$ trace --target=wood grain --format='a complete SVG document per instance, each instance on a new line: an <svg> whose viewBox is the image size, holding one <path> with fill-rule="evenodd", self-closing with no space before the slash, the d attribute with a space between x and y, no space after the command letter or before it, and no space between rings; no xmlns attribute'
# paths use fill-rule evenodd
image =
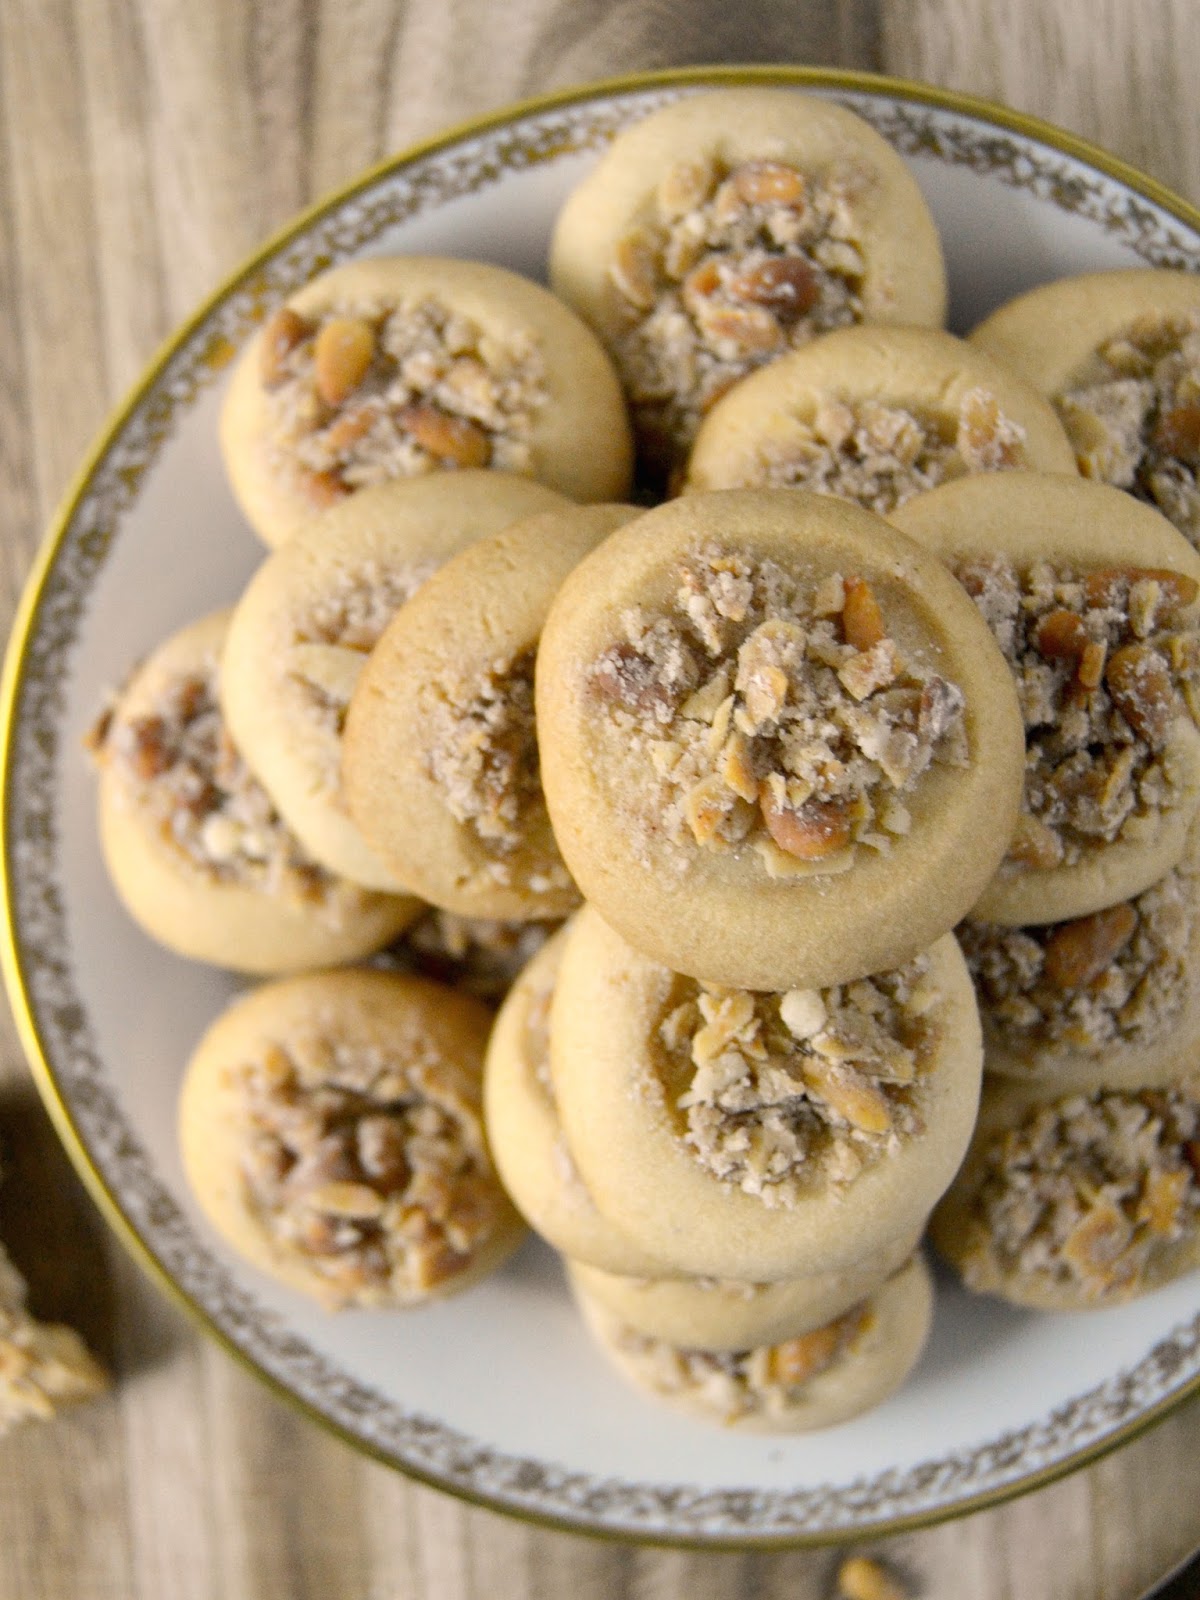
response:
<svg viewBox="0 0 1200 1600"><path fill-rule="evenodd" d="M773 60L875 68L992 96L1070 127L1200 198L1200 136L1192 116L1191 74L1200 53L1200 11L1188 0L864 0L733 6L713 0L525 0L506 8L462 0L0 0L0 297L7 337L0 340L0 607L10 617L44 523L106 411L173 325L257 242L304 204L410 140L522 95L625 71L686 62ZM522 1526L407 1482L309 1425L192 1331L123 1258L58 1160L46 1119L33 1104L15 1036L0 1037L0 1129L32 1153L21 1180L59 1203L23 1211L0 1189L0 1228L20 1234L43 1310L72 1313L117 1370L113 1395L51 1426L0 1440L0 1600L276 1600L552 1600L811 1600L831 1594L838 1552L720 1555L627 1548ZM1126 1600L1200 1535L1200 1405L1193 1405L1095 1467L1007 1506L875 1546L915 1594L934 1600ZM70 1272L34 1272L39 1254Z"/></svg>

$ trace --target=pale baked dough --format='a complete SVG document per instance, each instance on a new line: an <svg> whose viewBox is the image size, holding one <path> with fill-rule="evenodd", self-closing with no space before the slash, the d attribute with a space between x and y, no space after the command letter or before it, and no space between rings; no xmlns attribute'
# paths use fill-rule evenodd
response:
<svg viewBox="0 0 1200 1600"><path fill-rule="evenodd" d="M876 1290L908 1261L919 1243L920 1228L849 1267L837 1271L768 1284L710 1278L659 1278L623 1276L568 1258L568 1275L578 1288L640 1334L675 1345L711 1351L737 1351L757 1345L768 1345L801 1336L839 1317Z"/></svg>
<svg viewBox="0 0 1200 1600"><path fill-rule="evenodd" d="M350 814L396 881L433 904L467 916L510 918L564 916L579 898L553 838L540 787L533 701L533 663L542 626L554 595L571 569L609 534L638 513L626 505L550 509L473 544L448 563L393 618L363 670L350 702L343 744L343 778Z"/></svg>
<svg viewBox="0 0 1200 1600"><path fill-rule="evenodd" d="M98 802L101 844L113 885L132 918L152 937L182 955L245 972L263 974L295 971L362 958L385 945L418 916L422 905L414 897L374 893L326 873L302 850L223 735L217 704L218 661L230 614L225 610L187 626L159 646L134 673L100 728L95 750L100 769ZM173 770L155 772L156 721L166 707L189 695L191 684L202 685L198 705L211 733L202 767L176 766L194 799L209 806L209 821L193 831L187 804L177 813L202 855L187 852L175 835L176 810L164 786ZM150 764L144 776L137 769L139 743L149 740Z"/></svg>
<svg viewBox="0 0 1200 1600"><path fill-rule="evenodd" d="M485 1144L480 1105L482 1061L491 1014L478 1001L423 979L348 968L277 981L242 994L210 1025L189 1060L179 1102L179 1133L185 1173L198 1204L229 1246L258 1269L335 1310L344 1306L401 1308L462 1290L498 1266L520 1242L524 1230L496 1178Z"/></svg>
<svg viewBox="0 0 1200 1600"><path fill-rule="evenodd" d="M1016 929L967 921L958 934L975 980L984 1034L985 1071L1004 1077L1080 1089L1160 1084L1183 1076L1200 1057L1200 825L1193 823L1185 855L1167 876L1135 898L1071 921Z"/></svg>
<svg viewBox="0 0 1200 1600"><path fill-rule="evenodd" d="M1054 399L1079 379L1097 348L1146 315L1200 314L1200 275L1167 269L1131 268L1068 277L1037 286L997 309L971 331L967 339L1019 373L1047 398Z"/></svg>
<svg viewBox="0 0 1200 1600"><path fill-rule="evenodd" d="M432 306L458 320L448 346L439 337L423 341L436 352L432 362L424 349L398 386L394 375L368 379L339 404L319 413L323 422L361 404L364 396L389 390L381 406L394 416L406 407L422 407L421 417L396 424L402 441L389 462L376 463L357 475L371 481L463 465L510 467L578 500L617 499L628 490L632 447L617 378L599 343L580 319L543 287L510 271L486 263L433 257L407 256L363 258L323 273L288 298L285 309L306 320L333 314L370 320L399 307L409 318ZM256 532L270 545L280 544L321 508L355 489L341 468L331 476L300 467L295 451L272 443L274 391L264 386L264 342L278 337L274 319L254 336L237 365L221 416L221 445L234 493ZM456 387L449 370L464 356L472 363L478 355L499 361L501 401L523 374L528 394L517 394L512 408L521 421L520 435L506 454L485 427L493 406L471 380ZM448 449L458 448L454 430L469 432L471 445L492 437L491 460L469 447L454 454L432 455L411 443L431 422L450 433Z"/></svg>
<svg viewBox="0 0 1200 1600"><path fill-rule="evenodd" d="M1114 489L1061 475L1014 473L972 478L946 484L897 508L890 520L956 570L995 559L1007 560L1020 578L1044 565L1085 579L1087 574L1137 569L1181 574L1186 585L1200 583L1200 558L1163 516ZM1043 867L1008 856L971 914L981 919L1013 925L1064 920L1106 907L1137 894L1163 876L1180 859L1200 797L1200 734L1186 702L1177 694L1159 762L1171 782L1166 804L1152 808L1142 801L1118 837L1083 846L1078 861ZM1178 612L1193 631L1200 613L1194 600ZM1185 659L1178 670L1190 696L1195 670Z"/></svg>
<svg viewBox="0 0 1200 1600"><path fill-rule="evenodd" d="M981 471L1021 468L1076 474L1074 453L1053 408L1033 387L983 351L937 329L861 326L830 333L748 377L717 402L703 423L688 463L687 490L702 490L779 485L822 491L822 474L832 477L839 492L885 515L900 501L949 479Z"/></svg>
<svg viewBox="0 0 1200 1600"><path fill-rule="evenodd" d="M309 853L329 869L369 888L398 893L402 886L377 857L349 816L341 783L341 734L349 701L367 658L393 615L441 565L474 541L515 521L566 503L562 497L532 480L498 472L468 469L385 484L364 490L304 526L262 563L235 607L222 655L221 700L231 735L276 806Z"/></svg>
<svg viewBox="0 0 1200 1600"><path fill-rule="evenodd" d="M559 848L581 891L625 937L667 966L720 983L765 990L840 982L902 962L960 921L996 870L1017 817L1023 748L1020 713L1002 657L974 608L945 568L874 515L844 501L786 489L693 494L652 511L612 536L568 577L550 611L537 660L537 713L544 789ZM601 695L598 680L606 662L625 650L630 617L679 617L675 599L685 572L711 558L782 574L807 592L853 574L876 596L885 626L904 659L950 700L961 691L961 746L927 765L901 794L906 831L807 861L781 854L756 820L741 841L720 849L694 838L688 807L726 779L715 774L676 794L656 747L675 736L707 741L721 709L692 713L684 684L671 700L673 724L633 717ZM730 656L750 626L729 623ZM881 779L878 805L886 813L895 791ZM757 779L760 809L774 780Z"/></svg>
<svg viewBox="0 0 1200 1600"><path fill-rule="evenodd" d="M1122 1303L1200 1266L1200 1180L1195 1153L1200 1120L1200 1079L1193 1077L1147 1087L1087 1085L1072 1092L1054 1084L1026 1084L996 1077L986 1080L976 1132L961 1170L931 1219L930 1236L939 1251L962 1275L969 1288L1039 1310L1074 1311ZM1186 1097L1191 1132L1153 1163L1140 1159L1133 1141L1140 1127L1144 1150L1153 1146L1154 1123L1169 1096ZM1106 1159L1097 1143L1050 1163L1034 1153L1053 1150L1064 1108L1078 1119L1076 1127L1106 1128L1118 1141L1115 1156ZM989 1215L1004 1216L1014 1235L1001 1246L979 1197L990 1168L996 1209ZM1129 1142L1116 1131L1127 1125L1132 1129ZM1096 1115L1103 1107L1116 1108L1116 1115Z"/></svg>
<svg viewBox="0 0 1200 1600"><path fill-rule="evenodd" d="M563 953L551 1014L551 1071L566 1142L600 1212L647 1251L691 1274L762 1282L841 1270L888 1246L898 1235L918 1228L953 1176L970 1140L979 1092L982 1051L977 1011L969 976L953 936L945 936L927 953L924 1047L905 1133L896 1132L900 1112L854 1171L841 1146L867 1149L844 1114L814 1090L806 1096L828 1116L829 1126L785 1183L750 1192L741 1176L720 1177L687 1141L688 1123L679 1102L697 1083L690 1063L668 1054L662 1030L687 992L676 974L634 951L588 906L578 914ZM797 1080L797 1126L809 1128ZM758 1170L754 1149L745 1158Z"/></svg>
<svg viewBox="0 0 1200 1600"><path fill-rule="evenodd" d="M915 1365L928 1337L933 1314L933 1285L928 1269L919 1255L865 1301L857 1318L851 1313L841 1337L836 1323L792 1341L726 1356L688 1349L640 1337L574 1280L573 1286L585 1323L607 1357L635 1387L697 1419L745 1431L802 1432L835 1425L878 1405L900 1387ZM814 1364L813 1374L793 1384L785 1380L789 1368L802 1371ZM827 1337L835 1353L820 1349Z"/></svg>
<svg viewBox="0 0 1200 1600"><path fill-rule="evenodd" d="M923 197L905 163L884 139L853 113L827 100L779 88L747 87L705 93L676 101L618 135L592 172L573 190L556 223L550 253L550 284L595 328L617 360L632 400L641 450L660 467L685 454L697 417L732 380L826 327L853 320L937 326L945 320L946 284L940 241ZM622 348L646 311L658 300L664 336L687 335L679 355L668 357L679 405L658 410L663 384L649 383L642 399L634 365ZM769 283L735 294L726 283L716 291L721 313L707 332L703 306L697 322L689 274L744 262L753 270L798 260L817 274L798 285ZM670 302L660 300L669 282L654 266L675 222L684 258L670 276ZM731 198L758 193L765 169L766 185L747 221L729 232L721 214ZM798 307L826 279L831 288L813 305ZM810 235L808 219L823 217L823 206L830 216ZM737 176L749 166L749 187Z"/></svg>
<svg viewBox="0 0 1200 1600"><path fill-rule="evenodd" d="M549 940L516 980L497 1016L488 1043L484 1080L484 1111L489 1142L496 1168L512 1199L531 1227L558 1251L609 1273L662 1277L671 1271L669 1264L636 1245L599 1214L565 1143L549 1074L549 1011L566 929Z"/></svg>

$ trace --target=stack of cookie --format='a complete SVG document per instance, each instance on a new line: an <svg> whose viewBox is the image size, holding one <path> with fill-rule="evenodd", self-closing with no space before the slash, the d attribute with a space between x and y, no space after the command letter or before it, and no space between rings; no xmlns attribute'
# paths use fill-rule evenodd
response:
<svg viewBox="0 0 1200 1600"><path fill-rule="evenodd" d="M652 1391L729 1423L796 1428L850 1414L891 1389L917 1355L927 1323L928 1289L919 1264L892 1279L959 1164L974 1122L981 1054L973 990L951 930L980 894L1001 860L1019 801L1023 743L1013 686L985 624L944 567L871 513L832 498L775 490L694 495L647 513L610 535L561 585L539 644L536 711L543 786L560 851L589 903L520 981L503 1010L489 1050L486 1108L494 1153L505 1182L532 1224L572 1259L573 1284L605 1346ZM890 1326L893 1293L909 1308L877 1347L870 1331Z"/></svg>

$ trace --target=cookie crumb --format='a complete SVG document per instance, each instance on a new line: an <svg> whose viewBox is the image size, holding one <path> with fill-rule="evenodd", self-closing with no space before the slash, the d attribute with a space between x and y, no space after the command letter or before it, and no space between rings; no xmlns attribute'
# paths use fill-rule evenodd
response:
<svg viewBox="0 0 1200 1600"><path fill-rule="evenodd" d="M878 1561L868 1557L854 1556L842 1562L837 1574L837 1600L910 1600L909 1591L898 1583Z"/></svg>

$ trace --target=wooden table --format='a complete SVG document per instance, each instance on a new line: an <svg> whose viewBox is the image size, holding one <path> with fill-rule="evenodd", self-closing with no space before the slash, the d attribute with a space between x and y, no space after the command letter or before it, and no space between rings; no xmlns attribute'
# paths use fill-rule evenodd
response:
<svg viewBox="0 0 1200 1600"><path fill-rule="evenodd" d="M700 61L774 60L870 68L991 96L1095 139L1196 200L1200 199L1200 132L1193 115L1194 64L1200 57L1200 7L1182 0L762 0L735 8L721 0L515 0L510 9L474 0L0 0L0 509L0 603L9 617L43 526L89 439L161 338L246 252L301 205L418 136L516 97L620 71ZM801 1600L831 1594L836 1552L707 1556L624 1547L533 1529L409 1483L301 1420L180 1319L120 1252L69 1175L7 1028L0 1063L0 1124L10 1165L0 1219L44 1314L73 1319L115 1369L113 1394L47 1428L29 1428L0 1442L0 1600L195 1600L278 1597L529 1600L569 1593L573 1600ZM1093 1468L1007 1506L876 1546L927 1600L1130 1597L1200 1536L1200 1405L1195 1403Z"/></svg>

